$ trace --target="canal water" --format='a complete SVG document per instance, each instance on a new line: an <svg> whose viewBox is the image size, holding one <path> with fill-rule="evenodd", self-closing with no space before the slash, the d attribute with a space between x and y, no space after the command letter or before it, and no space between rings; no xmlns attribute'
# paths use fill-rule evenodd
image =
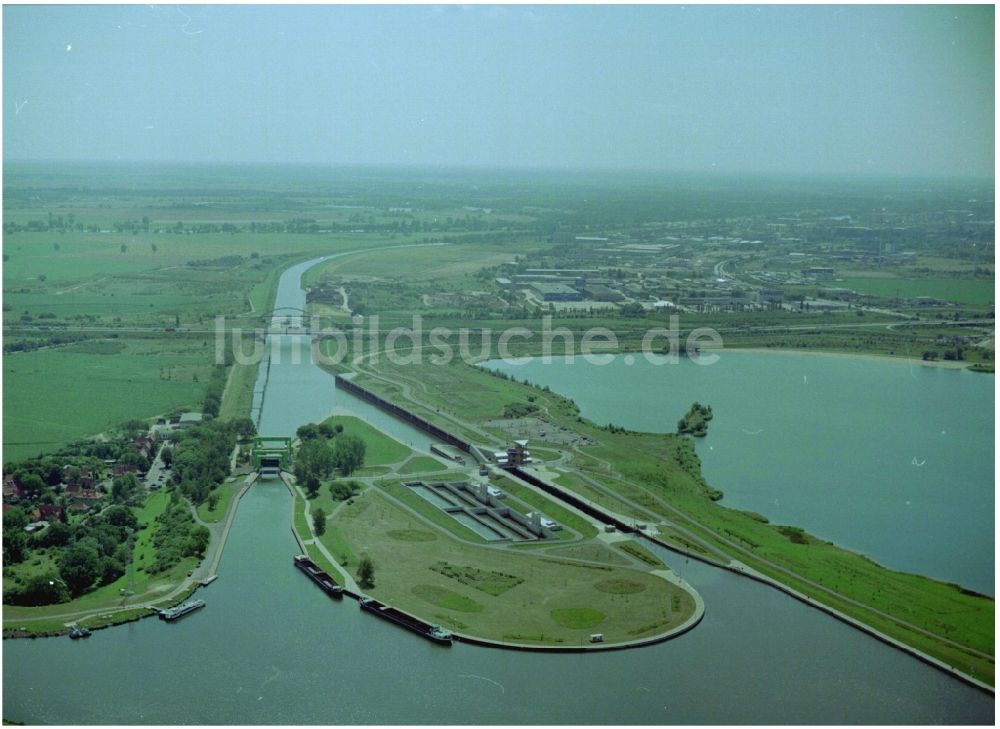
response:
<svg viewBox="0 0 1000 729"><path fill-rule="evenodd" d="M561 358L491 362L487 365L573 398L589 420L653 432L675 432L677 422L695 400L712 406L714 415L705 438L696 439L706 481L724 492L723 505L762 513L775 523L795 525L898 570L926 575L994 595L994 378L988 375L890 361L831 356L722 351L716 363L702 366L682 356L677 364L655 365L640 356L618 356L605 365Z"/></svg>
<svg viewBox="0 0 1000 729"><path fill-rule="evenodd" d="M663 551L662 556L706 599L706 617L697 628L672 641L640 649L590 654L555 655L497 650L458 644L446 649L360 611L353 600L332 601L291 565L297 548L290 530L291 497L278 481L255 484L240 503L216 582L198 593L208 606L173 625L151 619L94 633L86 642L57 638L3 642L3 717L26 723L219 724L471 724L993 723L994 700L985 694L765 586ZM266 396L262 421L271 429L321 419L329 402L368 417L361 403L344 401L329 380L330 402L311 392L291 399ZM271 375L312 382L308 359L299 364L272 364Z"/></svg>

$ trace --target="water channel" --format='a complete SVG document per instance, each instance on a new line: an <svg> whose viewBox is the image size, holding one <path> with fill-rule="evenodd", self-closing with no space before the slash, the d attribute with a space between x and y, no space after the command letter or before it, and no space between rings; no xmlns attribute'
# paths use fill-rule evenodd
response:
<svg viewBox="0 0 1000 729"><path fill-rule="evenodd" d="M495 650L459 644L445 649L361 612L354 601L332 602L291 566L297 548L289 527L291 500L285 487L274 481L257 484L242 500L215 583L199 592L208 607L172 625L152 619L97 632L87 642L56 638L3 642L3 717L25 723L224 724L413 724L926 723L993 723L994 698L758 583L663 552L663 558L702 594L708 607L704 621L694 630L673 641L641 649L591 654L554 655ZM373 409L335 390L332 377L320 378L307 358L295 365L288 359L272 362L269 389L263 404L262 430L270 435L291 434L298 425L324 417L336 408L374 420ZM309 263L292 268L281 279L281 291L298 293L298 278ZM402 425L383 422L384 429L422 448L424 443ZM271 385L298 382L274 396Z"/></svg>

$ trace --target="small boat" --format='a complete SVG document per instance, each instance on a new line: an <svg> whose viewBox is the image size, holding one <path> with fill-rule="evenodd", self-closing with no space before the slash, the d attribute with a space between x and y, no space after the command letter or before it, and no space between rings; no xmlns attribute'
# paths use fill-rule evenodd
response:
<svg viewBox="0 0 1000 729"><path fill-rule="evenodd" d="M77 627L74 627L69 633L69 637L74 640L88 637L91 635L91 631L89 629Z"/></svg>

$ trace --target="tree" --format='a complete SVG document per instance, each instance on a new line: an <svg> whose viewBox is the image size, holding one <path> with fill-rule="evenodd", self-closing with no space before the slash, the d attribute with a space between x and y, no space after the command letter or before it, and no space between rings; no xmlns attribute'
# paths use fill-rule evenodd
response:
<svg viewBox="0 0 1000 729"><path fill-rule="evenodd" d="M73 596L79 595L87 591L102 572L102 564L96 548L88 540L76 544L63 551L60 555L58 561L59 573Z"/></svg>
<svg viewBox="0 0 1000 729"><path fill-rule="evenodd" d="M346 435L335 439L333 447L333 465L345 476L349 475L363 465L366 449L365 443L358 436Z"/></svg>
<svg viewBox="0 0 1000 729"><path fill-rule="evenodd" d="M29 549L29 541L27 533L22 528L10 529L5 528L3 536L3 555L5 564L15 564L21 562L27 557Z"/></svg>
<svg viewBox="0 0 1000 729"><path fill-rule="evenodd" d="M256 435L257 433L256 427L252 419L248 417L244 417L231 420L231 426L238 437L242 439L247 439Z"/></svg>
<svg viewBox="0 0 1000 729"><path fill-rule="evenodd" d="M374 566L371 559L366 555L360 558L357 570L358 585L364 589L371 589L374 585Z"/></svg>
<svg viewBox="0 0 1000 729"><path fill-rule="evenodd" d="M321 479L328 477L335 465L331 449L323 439L311 439L304 442L300 447L296 455L293 472L298 482L304 484L310 497L318 491Z"/></svg>
<svg viewBox="0 0 1000 729"><path fill-rule="evenodd" d="M312 511L312 515L314 532L319 536L324 535L326 528L326 512L320 507L318 507Z"/></svg>
<svg viewBox="0 0 1000 729"><path fill-rule="evenodd" d="M134 530L138 528L138 520L134 513L130 508L120 505L109 506L103 513L102 517L107 523L130 530Z"/></svg>
<svg viewBox="0 0 1000 729"><path fill-rule="evenodd" d="M336 432L333 426L326 422L319 424L318 429L319 435L327 439L333 438L335 436Z"/></svg>
<svg viewBox="0 0 1000 729"><path fill-rule="evenodd" d="M330 484L330 491L333 498L341 501L346 500L355 494L360 490L360 485L356 480L342 481L336 481Z"/></svg>
<svg viewBox="0 0 1000 729"><path fill-rule="evenodd" d="M211 534L207 527L200 525L196 525L190 529L185 551L187 555L199 557L203 555L210 541Z"/></svg>
<svg viewBox="0 0 1000 729"><path fill-rule="evenodd" d="M315 439L319 437L319 429L317 425L313 423L309 423L297 428L296 435L301 441L305 441Z"/></svg>
<svg viewBox="0 0 1000 729"><path fill-rule="evenodd" d="M65 583L55 572L40 573L29 578L23 590L13 598L14 603L22 605L33 606L46 605L65 602L70 598Z"/></svg>
<svg viewBox="0 0 1000 729"><path fill-rule="evenodd" d="M4 538L8 537L7 531L22 530L29 523L27 515L21 507L15 507L3 514L3 522Z"/></svg>
<svg viewBox="0 0 1000 729"><path fill-rule="evenodd" d="M160 456L165 468L169 469L173 461L173 450L169 446L165 446L161 449Z"/></svg>
<svg viewBox="0 0 1000 729"><path fill-rule="evenodd" d="M20 484L30 500L37 499L45 488L45 484L41 477L35 473L29 473L22 475L19 479Z"/></svg>
<svg viewBox="0 0 1000 729"><path fill-rule="evenodd" d="M38 537L38 543L42 546L53 546L62 547L69 543L72 533L72 528L64 523L56 521L50 524Z"/></svg>
<svg viewBox="0 0 1000 729"><path fill-rule="evenodd" d="M127 245L123 243L122 243L120 247L120 251L122 254L126 253L127 249Z"/></svg>
<svg viewBox="0 0 1000 729"><path fill-rule="evenodd" d="M139 484L138 480L134 474L126 474L113 480L111 492L112 500L116 503L124 503L133 497L137 492L139 488Z"/></svg>

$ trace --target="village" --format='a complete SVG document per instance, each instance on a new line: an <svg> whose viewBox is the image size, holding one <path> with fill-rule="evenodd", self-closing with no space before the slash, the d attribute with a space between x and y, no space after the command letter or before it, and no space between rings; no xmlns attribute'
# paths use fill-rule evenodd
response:
<svg viewBox="0 0 1000 729"><path fill-rule="evenodd" d="M28 521L22 526L25 533L41 539L52 523L70 524L78 522L115 504L139 505L147 494L165 487L174 454L168 443L172 433L202 422L202 413L184 412L160 418L150 428L140 421L129 421L117 432L103 435L98 439L69 446L53 454L5 466L2 491L5 538L9 537L7 516L16 509Z"/></svg>

